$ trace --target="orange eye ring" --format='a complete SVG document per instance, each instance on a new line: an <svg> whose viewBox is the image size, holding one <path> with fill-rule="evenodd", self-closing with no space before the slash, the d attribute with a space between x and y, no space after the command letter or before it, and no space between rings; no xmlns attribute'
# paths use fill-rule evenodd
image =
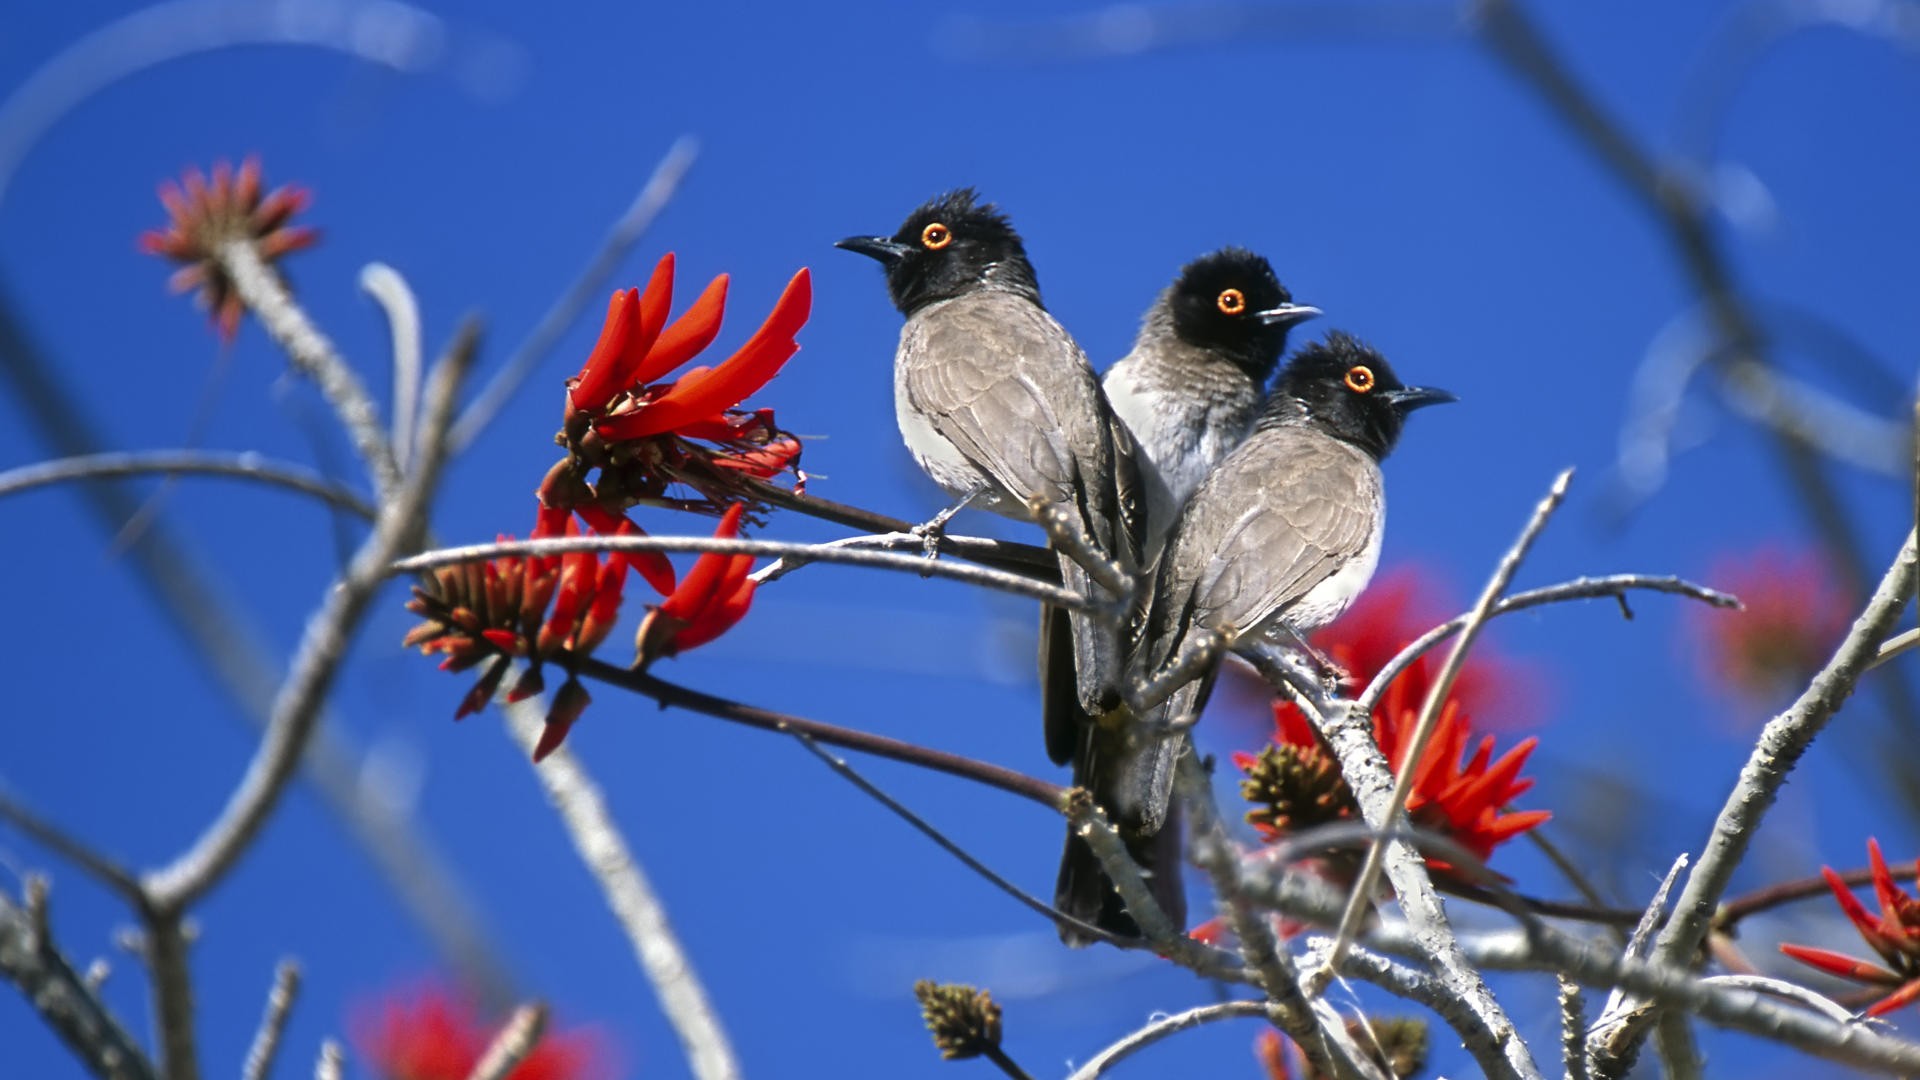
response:
<svg viewBox="0 0 1920 1080"><path fill-rule="evenodd" d="M1247 309L1247 303L1243 293L1239 289L1230 288L1221 292L1217 299L1218 309L1223 313L1229 315L1239 315Z"/></svg>
<svg viewBox="0 0 1920 1080"><path fill-rule="evenodd" d="M937 251L947 246L952 242L953 236L950 229L942 223L929 223L923 230L921 236L921 243L926 249Z"/></svg>
<svg viewBox="0 0 1920 1080"><path fill-rule="evenodd" d="M1356 365L1347 372L1344 379L1345 385L1352 391L1363 394L1371 391L1375 385L1375 376L1371 369L1364 365Z"/></svg>

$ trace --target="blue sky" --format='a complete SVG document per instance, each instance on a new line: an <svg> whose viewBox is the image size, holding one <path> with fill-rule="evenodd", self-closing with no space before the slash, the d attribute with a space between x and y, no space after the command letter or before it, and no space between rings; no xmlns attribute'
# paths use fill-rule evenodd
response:
<svg viewBox="0 0 1920 1080"><path fill-rule="evenodd" d="M1227 242L1267 253L1297 297L1387 352L1405 379L1453 389L1464 403L1418 416L1391 461L1386 563L1425 565L1463 607L1559 468L1577 466L1574 495L1521 573L1523 585L1623 569L1704 576L1720 554L1808 540L1767 440L1704 393L1690 395L1669 480L1620 527L1601 513L1635 366L1691 297L1663 234L1526 90L1469 41L1277 34L1126 58L995 63L962 54L971 19L1030 18L1030 5L781 4L540 6L487 1L437 5L439 62L405 75L311 48L234 49L161 65L88 98L34 144L0 201L0 278L62 379L117 448L200 443L343 467L345 451L267 340L249 324L229 357L133 238L162 219L153 187L185 166L259 153L270 181L310 186L324 243L289 266L303 303L376 388L387 385L386 327L354 280L367 261L391 263L419 293L430 348L470 310L484 314L496 365L574 275L675 137L697 135L703 151L683 190L610 286L638 284L660 251L677 251L684 295L719 271L734 275L725 346L742 341L798 266L813 268L816 300L799 355L757 399L802 434L818 494L917 519L941 501L902 451L892 419L889 364L898 324L873 264L830 247L839 236L888 231L926 195L967 182L1002 204L1025 234L1049 305L1102 367L1126 351L1142 310L1183 261ZM784 741L602 692L570 742L602 782L754 1075L946 1075L922 1033L908 988L916 977L983 982L1007 1005L1007 1048L1038 1075L1056 1075L1148 1017L1211 999L1216 991L1136 955L1059 949L1049 929ZM155 866L182 848L219 807L254 747L251 731L68 490L1 504L16 608L9 722L0 727L0 784L133 865ZM1911 300L1920 146L1910 139L1920 82L1910 51L1828 28L1768 52L1732 96L1718 142L1726 191L1765 193L1722 227L1741 282L1770 314L1817 312L1878 358L1879 375L1788 334L1783 364L1859 408L1898 417L1920 316ZM336 700L339 723L412 783L417 813L470 884L521 990L609 1033L630 1076L681 1076L685 1066L629 951L494 715L448 723L463 687L397 647L408 621L397 585L361 637ZM744 627L662 672L691 686L990 759L1055 779L1037 732L1028 605L936 583L817 566L764 592ZM1606 603L1515 617L1490 643L1531 670L1537 804L1574 820L1607 778L1632 785L1638 861L1603 873L1638 902L1678 851L1697 847L1764 711L1703 687L1674 602L1646 597L1628 624ZM303 1069L357 1001L440 967L430 946L317 797L297 789L240 870L203 905L195 961L206 1068L237 1069L277 958L301 957L309 984L292 1021L286 1076ZM333 530L322 511L274 492L186 480L164 507L284 656L335 569ZM1641 138L1664 150L1728 6L1636 2L1541 14L1574 69ZM1869 831L1904 859L1917 840L1868 766L1880 714L1863 698L1796 774L1755 855L1785 877L1860 862ZM579 325L447 481L434 525L449 542L526 529L568 376L591 345L596 323ZM856 763L995 867L1037 892L1050 887L1061 827L1033 806L885 762ZM112 899L16 834L0 831L0 867L52 869L60 938L78 956L113 955L109 1001L145 1032L143 979L110 940L126 917ZM93 3L23 8L0 43L0 85L9 91L57 51L131 7ZM1833 470L1878 572L1911 516L1904 479ZM1135 1067L1253 1075L1251 1022L1184 1035ZM80 1075L14 994L0 994L0 1039L20 1076ZM15 399L0 403L0 466L46 456ZM1553 1017L1540 982L1510 984L1517 1022L1546 1050ZM1569 891L1518 845L1496 863L1533 893ZM1258 740L1257 720L1215 715L1201 742L1217 753ZM1715 1063L1765 1061L1754 1043L1714 1035ZM762 536L828 537L821 524L778 516ZM711 523L652 515L649 530L705 532ZM957 528L1022 532L973 514Z"/></svg>

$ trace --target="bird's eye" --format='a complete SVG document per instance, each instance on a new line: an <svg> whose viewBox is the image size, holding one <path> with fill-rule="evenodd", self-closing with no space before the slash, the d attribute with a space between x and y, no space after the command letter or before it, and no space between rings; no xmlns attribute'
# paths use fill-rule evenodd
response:
<svg viewBox="0 0 1920 1080"><path fill-rule="evenodd" d="M1218 309L1223 313L1229 315L1238 315L1246 309L1246 301L1243 293L1237 289L1229 288L1220 293L1217 300Z"/></svg>
<svg viewBox="0 0 1920 1080"><path fill-rule="evenodd" d="M1371 369L1364 365L1356 365L1349 369L1344 378L1345 385L1352 391L1363 394L1373 390L1375 383L1375 376Z"/></svg>
<svg viewBox="0 0 1920 1080"><path fill-rule="evenodd" d="M923 230L921 236L921 242L926 249L937 251L949 245L953 238L951 231L942 223L930 223Z"/></svg>

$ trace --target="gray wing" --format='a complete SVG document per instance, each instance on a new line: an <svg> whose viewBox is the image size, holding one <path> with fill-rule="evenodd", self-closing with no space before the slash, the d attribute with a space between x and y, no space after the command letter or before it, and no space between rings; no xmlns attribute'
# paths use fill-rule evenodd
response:
<svg viewBox="0 0 1920 1080"><path fill-rule="evenodd" d="M1112 499L1113 449L1106 405L1087 359L1070 335L1039 306L1011 294L984 291L931 307L910 320L900 349L918 358L901 372L907 397L940 434L1020 504L1037 495L1051 502L1078 506L1091 534L1103 547L1112 548L1114 510Z"/></svg>
<svg viewBox="0 0 1920 1080"><path fill-rule="evenodd" d="M1162 557L1142 648L1154 671L1174 657L1190 628L1201 625L1242 637L1279 616L1351 559L1364 553L1374 536L1380 510L1381 481L1377 465L1360 450L1307 428L1282 427L1256 433L1224 460L1188 504Z"/></svg>

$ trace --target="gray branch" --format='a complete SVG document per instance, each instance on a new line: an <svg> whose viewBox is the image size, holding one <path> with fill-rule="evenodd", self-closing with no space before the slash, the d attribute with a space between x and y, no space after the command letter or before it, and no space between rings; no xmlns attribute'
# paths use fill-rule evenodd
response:
<svg viewBox="0 0 1920 1080"><path fill-rule="evenodd" d="M242 1068L242 1080L268 1080L300 985L301 973L298 964L291 960L284 960L278 965L261 1024L249 1049Z"/></svg>
<svg viewBox="0 0 1920 1080"><path fill-rule="evenodd" d="M1092 1080L1105 1074L1116 1064L1137 1052L1181 1032L1220 1020L1266 1016L1272 1005L1264 999L1222 1002L1199 1007L1158 1019L1131 1033L1104 1049L1072 1073L1067 1080Z"/></svg>
<svg viewBox="0 0 1920 1080"><path fill-rule="evenodd" d="M1763 818L1800 757L1851 695L1859 677L1878 657L1881 646L1914 594L1916 563L1915 534L1911 531L1891 567L1830 661L1789 708L1768 722L1727 800L1675 906L1674 914L1656 942L1652 959L1663 964L1689 963L1704 941L1716 906L1751 844ZM1650 1013L1646 1009L1595 1032L1587 1042L1594 1060L1624 1060L1643 1032Z"/></svg>
<svg viewBox="0 0 1920 1080"><path fill-rule="evenodd" d="M0 892L0 975L13 983L46 1024L65 1043L90 1073L105 1080L156 1080L158 1074L140 1046L51 940L46 917L46 887L43 880L29 877L24 907Z"/></svg>
<svg viewBox="0 0 1920 1080"><path fill-rule="evenodd" d="M0 499L45 485L82 480L101 480L140 475L196 475L225 477L280 487L319 499L368 519L375 517L374 507L359 495L303 466L271 460L256 453L182 450L99 453L45 461L0 472Z"/></svg>
<svg viewBox="0 0 1920 1080"><path fill-rule="evenodd" d="M1087 610L1095 606L1089 600L1062 587L1006 571L915 556L822 543L815 544L713 537L632 536L590 536L520 540L437 549L392 562L389 573L410 574L448 565L512 556L554 555L580 551L748 554L767 557L797 557L811 561L861 566L943 578L1002 591L1076 610Z"/></svg>
<svg viewBox="0 0 1920 1080"><path fill-rule="evenodd" d="M597 785L563 744L533 769L588 870L599 884L679 1038L696 1080L736 1080L742 1073L725 1032L690 961L672 929L663 906L614 821ZM514 740L530 755L544 726L544 708L538 697L506 706L503 717Z"/></svg>
<svg viewBox="0 0 1920 1080"><path fill-rule="evenodd" d="M533 1052L544 1032L549 1016L546 1004L535 1002L516 1008L469 1074L467 1080L503 1080Z"/></svg>

